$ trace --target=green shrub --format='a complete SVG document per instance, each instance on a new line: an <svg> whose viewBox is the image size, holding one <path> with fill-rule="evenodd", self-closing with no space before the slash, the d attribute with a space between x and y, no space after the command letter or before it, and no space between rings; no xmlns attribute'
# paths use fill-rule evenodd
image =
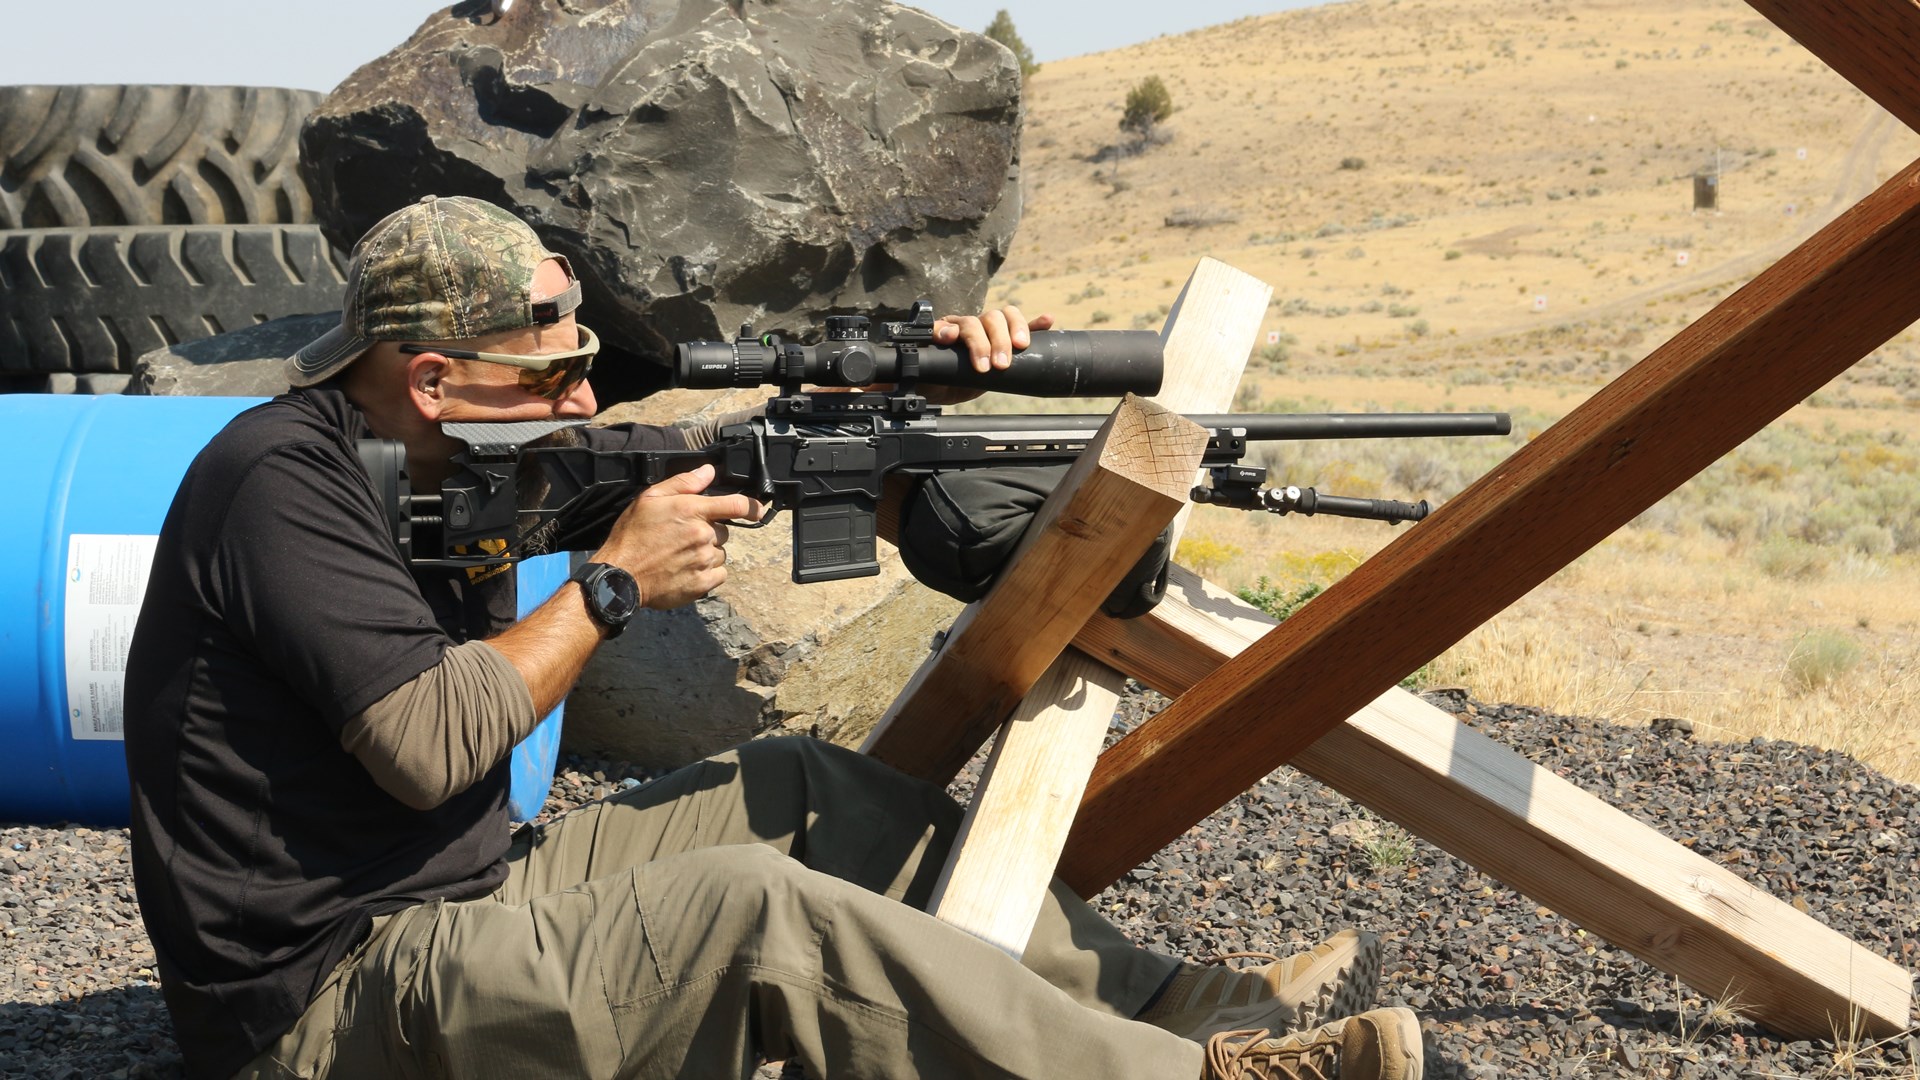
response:
<svg viewBox="0 0 1920 1080"><path fill-rule="evenodd" d="M1263 574L1253 586L1238 589L1239 598L1261 610L1277 621L1284 621L1310 600L1324 591L1325 587L1317 583L1307 583L1290 590L1273 582Z"/></svg>
<svg viewBox="0 0 1920 1080"><path fill-rule="evenodd" d="M1760 570L1769 577L1791 581L1811 581L1823 576L1829 565L1829 554L1818 546L1792 537L1773 535L1763 542L1755 552L1754 558Z"/></svg>
<svg viewBox="0 0 1920 1080"><path fill-rule="evenodd" d="M1379 834L1361 845L1360 852L1369 870L1377 872L1402 868L1410 862L1415 852L1412 838L1403 830L1389 823Z"/></svg>
<svg viewBox="0 0 1920 1080"><path fill-rule="evenodd" d="M1860 523L1848 527L1843 539L1847 547L1863 555L1878 557L1888 556L1896 550L1896 540L1892 529L1883 525Z"/></svg>
<svg viewBox="0 0 1920 1080"><path fill-rule="evenodd" d="M1138 134L1143 140L1150 139L1155 127L1170 117L1174 109L1170 92L1158 75L1149 75L1129 90L1124 105L1120 129Z"/></svg>
<svg viewBox="0 0 1920 1080"><path fill-rule="evenodd" d="M1802 635L1792 648L1786 664L1786 676L1790 685L1802 691L1810 691L1831 683L1856 666L1861 657L1861 647L1849 636L1837 630L1812 630Z"/></svg>
<svg viewBox="0 0 1920 1080"><path fill-rule="evenodd" d="M985 36L1008 48L1013 54L1019 66L1023 79L1028 78L1039 70L1040 65L1035 63L1030 49L1019 35L1007 10L1001 8L984 32Z"/></svg>

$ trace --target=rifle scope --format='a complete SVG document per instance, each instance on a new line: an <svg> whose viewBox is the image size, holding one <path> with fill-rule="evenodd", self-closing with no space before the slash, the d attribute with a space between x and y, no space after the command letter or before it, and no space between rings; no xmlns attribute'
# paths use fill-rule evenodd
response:
<svg viewBox="0 0 1920 1080"><path fill-rule="evenodd" d="M963 350L929 343L899 344L869 341L862 317L829 317L828 340L816 345L785 344L776 337L730 342L698 341L678 344L674 385L681 388L716 389L794 383L831 387L853 387L913 381L1043 397L1111 397L1129 393L1149 395L1159 392L1164 369L1160 334L1150 331L1034 331L1029 349L1014 355L1010 369L978 373Z"/></svg>

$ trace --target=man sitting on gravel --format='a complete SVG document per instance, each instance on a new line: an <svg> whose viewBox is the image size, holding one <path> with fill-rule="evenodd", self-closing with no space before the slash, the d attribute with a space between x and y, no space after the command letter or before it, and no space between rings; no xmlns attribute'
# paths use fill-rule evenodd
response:
<svg viewBox="0 0 1920 1080"><path fill-rule="evenodd" d="M593 559L538 610L514 624L514 574L413 569L399 556L355 447L361 437L403 440L415 486L437 490L453 449L439 423L589 417L596 405L585 379L596 338L573 318L580 294L569 267L516 218L477 199L427 199L385 218L355 247L341 326L292 358L292 391L235 419L194 461L165 520L128 666L126 744L133 789L133 864L140 903L189 1073L196 1077L548 1076L747 1077L758 1059L795 1058L814 1076L1214 1077L1419 1077L1418 1021L1404 1008L1367 1012L1379 966L1375 939L1349 930L1307 953L1242 972L1204 968L1141 950L1057 883L1021 962L921 912L961 815L941 790L813 739L758 741L537 828L507 829L508 752L565 694L600 641L618 632L635 607L675 608L725 580L725 521L758 518L762 508L745 495L707 495L708 467L644 490L601 535L563 537ZM1014 309L941 322L940 339L969 347L982 370L1027 344L1028 323ZM685 445L677 430L628 425L587 433L592 443L649 449Z"/></svg>

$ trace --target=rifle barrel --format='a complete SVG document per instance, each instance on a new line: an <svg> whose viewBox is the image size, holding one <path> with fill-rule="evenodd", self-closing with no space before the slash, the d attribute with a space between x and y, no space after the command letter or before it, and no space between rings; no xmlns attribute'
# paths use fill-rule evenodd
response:
<svg viewBox="0 0 1920 1080"><path fill-rule="evenodd" d="M1342 414L1223 414L1195 415L1187 417L1200 426L1215 430L1243 429L1250 441L1308 440L1507 435L1511 430L1510 416L1505 413L1350 413ZM1085 430L1089 435L1106 421L1105 415L944 415L939 422L942 430L990 433L1010 433Z"/></svg>
<svg viewBox="0 0 1920 1080"><path fill-rule="evenodd" d="M1204 428L1244 428L1250 441L1398 438L1507 435L1511 430L1510 415L1503 413L1332 413L1328 414L1230 414L1189 417Z"/></svg>

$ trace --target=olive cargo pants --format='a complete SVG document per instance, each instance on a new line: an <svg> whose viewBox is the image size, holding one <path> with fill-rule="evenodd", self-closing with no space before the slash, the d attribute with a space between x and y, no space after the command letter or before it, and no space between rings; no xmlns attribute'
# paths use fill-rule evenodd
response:
<svg viewBox="0 0 1920 1080"><path fill-rule="evenodd" d="M922 913L961 813L942 791L845 750L803 738L757 741L515 836L507 882L491 897L460 903L432 902L377 920L370 939L340 964L296 1026L240 1073L241 1077L528 1077L749 1078L757 1060L791 1058L830 1080L1002 1077L1192 1080L1202 1074L1201 1046L1132 1020L1178 962L1137 948L1057 881L1021 962Z"/></svg>

